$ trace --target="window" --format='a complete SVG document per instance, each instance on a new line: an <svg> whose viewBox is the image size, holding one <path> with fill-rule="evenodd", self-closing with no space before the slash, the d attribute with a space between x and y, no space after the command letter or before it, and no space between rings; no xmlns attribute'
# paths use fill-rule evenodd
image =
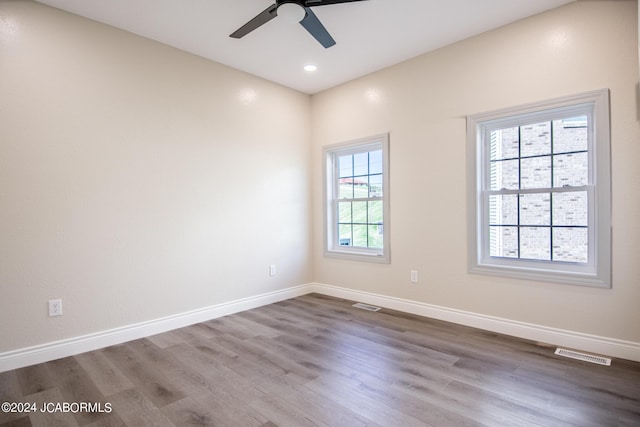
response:
<svg viewBox="0 0 640 427"><path fill-rule="evenodd" d="M389 263L389 234L388 135L382 135L324 148L325 171L325 255L357 260Z"/></svg>
<svg viewBox="0 0 640 427"><path fill-rule="evenodd" d="M560 99L468 117L469 213L469 266L471 272L564 283L610 287L610 158L608 89Z"/></svg>

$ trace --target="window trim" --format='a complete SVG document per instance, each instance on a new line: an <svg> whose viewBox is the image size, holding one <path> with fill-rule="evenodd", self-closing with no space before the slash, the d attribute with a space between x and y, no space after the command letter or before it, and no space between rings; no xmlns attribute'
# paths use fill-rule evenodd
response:
<svg viewBox="0 0 640 427"><path fill-rule="evenodd" d="M492 275L539 281L607 288L611 288L611 183L609 89L604 89L478 114L467 117L468 225L468 269L470 273ZM521 125L525 118L545 120L557 113L582 108L587 105L593 106L590 118L593 124L589 142L590 182L587 187L590 192L589 219L590 234L589 251L590 262L586 264L501 258L489 256L487 244L488 221L484 198L488 197L484 187L488 171L487 152L488 145L483 142L485 130L497 121L504 125Z"/></svg>
<svg viewBox="0 0 640 427"><path fill-rule="evenodd" d="M323 229L324 239L324 256L359 261L363 261L379 263L390 263L390 216L389 197L390 193L389 182L389 133L368 137L327 146L323 146L323 193L324 225ZM338 190L336 186L337 163L335 159L338 155L351 154L359 152L377 150L382 150L383 202L383 249L340 246L338 241L337 218L337 199L335 195Z"/></svg>

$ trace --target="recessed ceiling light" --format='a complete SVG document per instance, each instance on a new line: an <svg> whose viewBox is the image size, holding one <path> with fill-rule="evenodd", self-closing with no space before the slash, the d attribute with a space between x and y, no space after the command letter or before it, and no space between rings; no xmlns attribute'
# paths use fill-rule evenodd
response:
<svg viewBox="0 0 640 427"><path fill-rule="evenodd" d="M308 64L304 66L304 70L308 72L312 72L317 70L317 66L313 64Z"/></svg>

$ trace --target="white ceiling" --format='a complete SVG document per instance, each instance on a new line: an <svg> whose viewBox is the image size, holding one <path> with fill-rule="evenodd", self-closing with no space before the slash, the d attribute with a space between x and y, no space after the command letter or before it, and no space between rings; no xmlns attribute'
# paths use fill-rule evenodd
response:
<svg viewBox="0 0 640 427"><path fill-rule="evenodd" d="M575 0L371 0L315 7L314 12L337 42L335 46L325 50L300 24L287 22L283 17L277 17L241 39L232 39L228 35L272 4L275 0L37 0L42 3L128 31L230 66L298 90L312 94L427 52L483 32L568 3ZM308 63L316 64L318 68L315 72L305 72L302 66Z"/></svg>

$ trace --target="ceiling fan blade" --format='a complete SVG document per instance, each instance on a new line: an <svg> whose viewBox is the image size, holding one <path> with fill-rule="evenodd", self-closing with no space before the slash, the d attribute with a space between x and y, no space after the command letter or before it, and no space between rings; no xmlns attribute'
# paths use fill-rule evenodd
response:
<svg viewBox="0 0 640 427"><path fill-rule="evenodd" d="M310 8L305 7L306 15L300 23L319 43L323 45L323 47L328 48L336 44L335 40L332 37Z"/></svg>
<svg viewBox="0 0 640 427"><path fill-rule="evenodd" d="M365 0L306 0L303 2L305 7L311 7L336 4L351 2L362 1L367 1Z"/></svg>
<svg viewBox="0 0 640 427"><path fill-rule="evenodd" d="M273 4L266 9L255 17L231 34L230 37L235 38L241 38L252 31L266 23L277 16L277 4Z"/></svg>

